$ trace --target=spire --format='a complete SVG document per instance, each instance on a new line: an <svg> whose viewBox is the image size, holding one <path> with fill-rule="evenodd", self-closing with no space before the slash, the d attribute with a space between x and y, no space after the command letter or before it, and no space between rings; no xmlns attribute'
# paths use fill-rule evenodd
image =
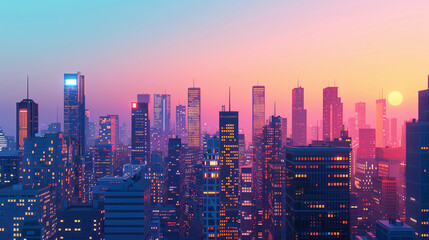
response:
<svg viewBox="0 0 429 240"><path fill-rule="evenodd" d="M29 77L27 74L27 99L29 99Z"/></svg>
<svg viewBox="0 0 429 240"><path fill-rule="evenodd" d="M300 87L299 82L299 77L297 80L297 88L299 88Z"/></svg>
<svg viewBox="0 0 429 240"><path fill-rule="evenodd" d="M193 88L195 88L195 78L193 78Z"/></svg>
<svg viewBox="0 0 429 240"><path fill-rule="evenodd" d="M229 111L231 111L231 89L229 86Z"/></svg>
<svg viewBox="0 0 429 240"><path fill-rule="evenodd" d="M276 116L276 101L274 101L274 116Z"/></svg>

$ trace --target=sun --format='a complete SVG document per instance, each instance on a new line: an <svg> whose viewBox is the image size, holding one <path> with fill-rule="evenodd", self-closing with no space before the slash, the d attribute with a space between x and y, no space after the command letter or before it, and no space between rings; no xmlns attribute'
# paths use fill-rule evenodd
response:
<svg viewBox="0 0 429 240"><path fill-rule="evenodd" d="M391 92L388 96L388 101L391 105L396 106L400 105L402 103L403 99L403 98L402 94L398 91L395 91Z"/></svg>

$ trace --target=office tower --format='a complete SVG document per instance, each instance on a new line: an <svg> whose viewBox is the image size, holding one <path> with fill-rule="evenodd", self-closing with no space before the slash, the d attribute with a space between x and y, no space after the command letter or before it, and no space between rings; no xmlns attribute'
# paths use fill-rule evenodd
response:
<svg viewBox="0 0 429 240"><path fill-rule="evenodd" d="M20 168L22 160L22 155L20 151L10 151L2 150L4 151L0 151L0 188L18 183L19 181Z"/></svg>
<svg viewBox="0 0 429 240"><path fill-rule="evenodd" d="M57 133L55 134L47 134L43 137L35 137L24 140L24 155L22 163L22 184L32 186L36 186L40 187L51 186L55 188L58 195L62 183L63 169L64 165L63 158L63 133Z"/></svg>
<svg viewBox="0 0 429 240"><path fill-rule="evenodd" d="M191 237L195 239L201 239L203 230L202 219L202 204L203 194L202 189L203 179L203 173L202 164L203 158L202 153L199 148L194 147L184 146L182 149L183 153L179 161L180 169L180 176L181 176L179 200L180 206L179 205L180 220L179 218L180 226L180 237Z"/></svg>
<svg viewBox="0 0 429 240"><path fill-rule="evenodd" d="M38 131L38 104L33 101L32 99L28 99L27 95L27 99L23 99L22 101L17 103L16 118L16 136L17 142L16 150L23 150L24 146L24 139L34 137Z"/></svg>
<svg viewBox="0 0 429 240"><path fill-rule="evenodd" d="M131 158L131 164L144 164L150 161L150 128L149 107L149 103L143 102L133 102L131 105L132 110L131 127L131 147L132 151Z"/></svg>
<svg viewBox="0 0 429 240"><path fill-rule="evenodd" d="M170 98L170 94L154 94L154 104L153 102L154 110L154 127L159 129L165 132L169 132L170 130L171 109Z"/></svg>
<svg viewBox="0 0 429 240"><path fill-rule="evenodd" d="M220 143L220 139L215 137L207 139L207 148L204 159L203 164L203 172L204 176L203 183L203 237L204 240L214 239L218 239L219 229L219 221L220 199L220 182L219 175L220 167L219 169Z"/></svg>
<svg viewBox="0 0 429 240"><path fill-rule="evenodd" d="M186 106L182 105L178 105L177 107L176 105L176 136L183 140L187 139L186 136Z"/></svg>
<svg viewBox="0 0 429 240"><path fill-rule="evenodd" d="M340 97L338 97L338 87L328 87L323 89L323 140L327 139L331 141L335 138L339 138L341 129L343 124L343 104Z"/></svg>
<svg viewBox="0 0 429 240"><path fill-rule="evenodd" d="M252 86L252 136L253 158L252 166L254 175L253 187L255 202L255 206L254 223L255 230L254 234L261 238L262 236L262 199L259 197L262 196L262 153L263 137L262 133L265 122L265 86Z"/></svg>
<svg viewBox="0 0 429 240"><path fill-rule="evenodd" d="M386 112L386 99L379 99L377 100L376 101L376 147L385 147L387 143L386 139L387 137L386 129L387 125Z"/></svg>
<svg viewBox="0 0 429 240"><path fill-rule="evenodd" d="M98 179L103 177L106 176L112 176L113 158L113 152L112 145L110 144L98 144L94 146L94 181L98 181Z"/></svg>
<svg viewBox="0 0 429 240"><path fill-rule="evenodd" d="M359 102L355 103L355 109L356 125L357 129L368 128L367 124L366 123L366 103L364 102Z"/></svg>
<svg viewBox="0 0 429 240"><path fill-rule="evenodd" d="M373 179L377 174L377 163L375 159L375 139L376 133L375 129L359 129L359 147L357 150L356 169L354 182L355 186L352 186L355 188L358 195L358 213L361 220L359 222L358 229L359 233L363 233L367 231L372 227L371 223L372 205L373 183Z"/></svg>
<svg viewBox="0 0 429 240"><path fill-rule="evenodd" d="M392 219L396 219L399 217L398 206L398 200L396 190L396 182L395 177L375 177L373 181L374 181L373 186L373 212L372 221L375 226L375 221L381 220Z"/></svg>
<svg viewBox="0 0 429 240"><path fill-rule="evenodd" d="M166 178L164 188L165 186L164 195L164 205L171 205L175 207L175 208L179 208L179 193L180 189L179 189L181 181L180 168L180 161L182 149L181 138L170 138L168 146L168 155L165 161L167 165L165 171L166 171L165 176Z"/></svg>
<svg viewBox="0 0 429 240"><path fill-rule="evenodd" d="M313 147L286 147L285 151L286 161L286 173L287 177L286 200L286 228L287 239L350 239L350 168L350 148L320 147ZM320 179L326 179L321 182Z"/></svg>
<svg viewBox="0 0 429 240"><path fill-rule="evenodd" d="M193 147L200 148L202 143L201 138L201 89L193 87L194 88L188 88L188 146Z"/></svg>
<svg viewBox="0 0 429 240"><path fill-rule="evenodd" d="M43 187L33 187L18 185L14 185L0 189L0 210L1 214L0 221L0 239L50 239L55 236L57 226L56 209L54 196L51 192L49 186Z"/></svg>
<svg viewBox="0 0 429 240"><path fill-rule="evenodd" d="M81 158L82 163L82 167L83 181L82 179L83 189L82 198L83 198L82 202L86 204L91 203L93 199L93 187L95 182L94 181L94 147L90 147L90 152L86 154Z"/></svg>
<svg viewBox="0 0 429 240"><path fill-rule="evenodd" d="M239 149L239 166L243 166L246 165L245 162L245 134L240 134L238 135Z"/></svg>
<svg viewBox="0 0 429 240"><path fill-rule="evenodd" d="M7 150L8 146L8 143L3 131L3 130L0 126L0 151L5 150Z"/></svg>
<svg viewBox="0 0 429 240"><path fill-rule="evenodd" d="M354 138L358 138L358 129L356 123L356 117L349 117L347 123L348 121L348 130L350 131L350 135L354 137Z"/></svg>
<svg viewBox="0 0 429 240"><path fill-rule="evenodd" d="M157 151L156 152L166 153L168 150L168 140L171 136L171 135L161 129L157 128L151 128L151 134L150 138L151 144L151 152Z"/></svg>
<svg viewBox="0 0 429 240"><path fill-rule="evenodd" d="M57 217L58 215L57 239L87 239L100 240L104 239L103 232L103 216L102 211L98 209L87 205L82 206L71 206L58 212Z"/></svg>
<svg viewBox="0 0 429 240"><path fill-rule="evenodd" d="M429 217L429 198L425 197L429 195L429 181L427 171L429 167L428 143L429 135L429 89L419 91L419 117L418 121L414 120L406 124L406 200L406 223L416 231L416 239L429 239L429 229L427 224Z"/></svg>
<svg viewBox="0 0 429 240"><path fill-rule="evenodd" d="M398 201L399 199L398 208L399 218L405 222L405 194L406 190L405 179L405 169L406 155L405 148L396 148L386 147L384 148L376 148L376 157L378 174L376 175L379 177L395 177L397 187L396 191L398 195Z"/></svg>
<svg viewBox="0 0 429 240"><path fill-rule="evenodd" d="M263 222L263 239L277 239L281 236L275 234L280 234L280 221L282 208L281 203L281 192L282 180L284 177L284 167L281 166L282 160L282 153L281 124L281 117L277 116L270 116L269 124L263 127L263 141L262 152L263 164L262 171L262 188L263 196L262 194ZM279 196L273 196L277 194Z"/></svg>
<svg viewBox="0 0 429 240"><path fill-rule="evenodd" d="M137 97L137 102L142 103L149 103L150 101L150 94L138 94Z"/></svg>
<svg viewBox="0 0 429 240"><path fill-rule="evenodd" d="M220 239L239 239L240 220L239 211L239 171L238 160L239 156L238 149L238 112L234 111L221 111L219 114L220 151L221 154L219 163L220 167L220 184L221 188L220 195L220 222L219 227Z"/></svg>
<svg viewBox="0 0 429 240"><path fill-rule="evenodd" d="M398 142L397 133L397 118L391 118L390 121L390 146L394 147L398 147L399 146Z"/></svg>
<svg viewBox="0 0 429 240"><path fill-rule="evenodd" d="M304 88L300 87L292 89L292 141L295 146L303 146L307 145L307 141L306 137L307 133L307 112L304 108Z"/></svg>
<svg viewBox="0 0 429 240"><path fill-rule="evenodd" d="M85 148L85 79L83 74L82 76L79 72L77 73L68 73L64 74L64 139L74 138L78 145L80 155L82 155Z"/></svg>
<svg viewBox="0 0 429 240"><path fill-rule="evenodd" d="M148 239L149 237L151 215L150 187L146 180L139 176L129 177L114 177L106 176L98 180L98 188L104 189L103 190L102 194L104 198L104 236L106 240L123 239L124 235L128 239Z"/></svg>
<svg viewBox="0 0 429 240"><path fill-rule="evenodd" d="M108 115L106 116L100 116L99 119L99 144L111 144L112 146L113 151L115 151L118 146L120 142L119 137L119 116L117 115Z"/></svg>
<svg viewBox="0 0 429 240"><path fill-rule="evenodd" d="M286 146L288 141L287 136L287 118L283 118L281 119L282 137L281 135L282 141L282 147L285 147Z"/></svg>
<svg viewBox="0 0 429 240"><path fill-rule="evenodd" d="M246 166L240 166L240 191L241 219L240 223L241 239L244 240L248 240L252 239L253 231L253 215L254 211L253 207L253 202L252 181L253 177L252 176L252 165Z"/></svg>
<svg viewBox="0 0 429 240"><path fill-rule="evenodd" d="M164 167L162 163L162 159L160 154L155 152L156 153L152 153L152 159L150 163L146 165L146 170L144 173L144 178L148 181L150 185L151 203L152 206L155 207L159 205L163 202L164 180Z"/></svg>
<svg viewBox="0 0 429 240"><path fill-rule="evenodd" d="M171 205L159 205L155 207L154 207L152 211L152 218L158 219L159 220L160 232L160 239L171 240L179 240L179 230L178 225L179 227L177 214L176 207Z"/></svg>
<svg viewBox="0 0 429 240"><path fill-rule="evenodd" d="M415 231L408 225L395 219L391 219L387 220L380 220L376 222L376 238L382 240L414 240L415 238Z"/></svg>

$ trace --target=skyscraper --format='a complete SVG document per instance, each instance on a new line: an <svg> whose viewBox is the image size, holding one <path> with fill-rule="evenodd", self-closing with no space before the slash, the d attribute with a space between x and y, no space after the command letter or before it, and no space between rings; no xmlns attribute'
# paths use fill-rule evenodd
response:
<svg viewBox="0 0 429 240"><path fill-rule="evenodd" d="M79 73L68 73L64 74L64 137L66 140L72 138L78 145L80 155L82 155L85 148L85 76Z"/></svg>
<svg viewBox="0 0 429 240"><path fill-rule="evenodd" d="M252 239L253 231L254 231L253 226L253 217L254 211L252 185L253 178L252 175L252 166L250 165L248 166L240 166L240 194L241 210L240 208L241 214L241 220L240 224L241 238L243 240L248 240Z"/></svg>
<svg viewBox="0 0 429 240"><path fill-rule="evenodd" d="M193 87L188 89L188 146L191 147L201 148L202 141L201 138L201 89Z"/></svg>
<svg viewBox="0 0 429 240"><path fill-rule="evenodd" d="M95 183L99 179L105 176L112 176L113 174L113 152L112 147L114 147L110 144L97 144L94 148L94 179Z"/></svg>
<svg viewBox="0 0 429 240"><path fill-rule="evenodd" d="M254 221L253 225L255 229L254 234L262 238L262 199L259 197L262 196L262 156L263 134L263 128L265 124L265 86L252 86L252 136L253 158L252 168L253 176L254 180L252 181L253 185L253 192L255 200L255 208Z"/></svg>
<svg viewBox="0 0 429 240"><path fill-rule="evenodd" d="M181 139L179 138L170 138L168 145L168 155L165 161L167 165L165 169L166 173L163 175L166 177L164 187L165 188L163 202L164 200L164 205L171 205L178 209L179 207L179 189L181 181L180 168L179 162L180 160L182 148Z"/></svg>
<svg viewBox="0 0 429 240"><path fill-rule="evenodd" d="M31 99L23 99L22 101L17 103L16 118L16 136L17 150L24 150L24 139L34 137L38 131L38 104Z"/></svg>
<svg viewBox="0 0 429 240"><path fill-rule="evenodd" d="M114 152L117 147L118 147L120 141L119 138L119 116L117 115L109 115L105 116L100 116L99 119L99 144L111 144L113 148L112 148Z"/></svg>
<svg viewBox="0 0 429 240"><path fill-rule="evenodd" d="M335 138L339 138L343 123L343 104L340 97L338 97L338 87L328 87L323 89L323 140L328 140L332 141Z"/></svg>
<svg viewBox="0 0 429 240"><path fill-rule="evenodd" d="M350 239L350 156L351 148L338 147L286 147L286 173L287 177L286 200L286 231L287 239Z"/></svg>
<svg viewBox="0 0 429 240"><path fill-rule="evenodd" d="M387 137L386 129L387 125L386 112L386 99L382 98L384 99L380 99L376 100L376 147L385 147L387 143L388 138Z"/></svg>
<svg viewBox="0 0 429 240"><path fill-rule="evenodd" d="M176 105L176 137L177 135L180 139L185 140L186 138L186 106L182 105L178 105L177 107Z"/></svg>
<svg viewBox="0 0 429 240"><path fill-rule="evenodd" d="M220 144L219 138L214 137L207 140L207 150L205 156L203 167L204 178L203 181L203 221L204 225L203 234L203 240L218 239L219 229L219 220L220 198L219 164L220 148L219 150Z"/></svg>
<svg viewBox="0 0 429 240"><path fill-rule="evenodd" d="M429 239L429 229L427 224L429 217L429 198L427 197L429 194L429 176L427 172L429 168L429 140L429 89L419 91L419 117L418 121L414 120L406 124L406 201L406 223L415 230L417 239Z"/></svg>
<svg viewBox="0 0 429 240"><path fill-rule="evenodd" d="M398 142L397 133L397 118L391 118L390 121L390 146L394 147L398 147L399 146Z"/></svg>
<svg viewBox="0 0 429 240"><path fill-rule="evenodd" d="M263 239L277 239L281 238L281 218L283 210L281 202L281 190L285 183L284 172L284 162L282 158L282 141L281 134L282 130L281 125L281 116L272 116L268 125L264 126L263 131L263 165L262 169L263 173L262 185L263 193L262 197L263 201Z"/></svg>
<svg viewBox="0 0 429 240"><path fill-rule="evenodd" d="M306 140L307 132L307 112L304 108L304 88L300 87L292 89L292 141L295 146L303 146L307 145L307 138Z"/></svg>
<svg viewBox="0 0 429 240"><path fill-rule="evenodd" d="M220 151L221 154L219 163L220 167L220 222L219 227L220 239L239 239L240 235L239 232L240 228L239 203L239 166L238 121L238 112L234 111L221 111L219 115Z"/></svg>
<svg viewBox="0 0 429 240"><path fill-rule="evenodd" d="M154 113L153 111L154 117L154 127L159 129L165 132L169 132L170 131L171 109L170 98L170 94L154 94Z"/></svg>
<svg viewBox="0 0 429 240"><path fill-rule="evenodd" d="M142 164L147 163L150 159L150 129L149 106L149 102L133 102L131 105L132 110L131 137L131 148L132 153L131 156L131 160L132 164Z"/></svg>
<svg viewBox="0 0 429 240"><path fill-rule="evenodd" d="M364 102L359 102L355 103L355 109L356 125L358 129L365 128L367 128L366 121L366 103Z"/></svg>

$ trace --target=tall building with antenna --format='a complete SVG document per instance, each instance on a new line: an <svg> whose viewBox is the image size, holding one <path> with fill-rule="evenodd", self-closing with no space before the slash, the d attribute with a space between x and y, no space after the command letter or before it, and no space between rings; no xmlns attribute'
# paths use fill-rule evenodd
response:
<svg viewBox="0 0 429 240"><path fill-rule="evenodd" d="M26 99L24 99L20 102L17 103L16 107L16 136L17 150L24 150L24 138L30 138L34 137L38 132L38 104L33 101L33 100L29 98L29 79L27 75L27 94Z"/></svg>
<svg viewBox="0 0 429 240"><path fill-rule="evenodd" d="M382 97L383 98L376 100L376 147L385 147L388 141L387 129L386 108L386 99Z"/></svg>
<svg viewBox="0 0 429 240"><path fill-rule="evenodd" d="M220 169L220 207L219 230L220 239L240 239L240 217L239 204L240 200L239 195L239 146L238 137L239 133L238 120L238 111L230 111L230 104L229 106L229 111L221 111L219 114L220 153L220 159L219 163Z"/></svg>

